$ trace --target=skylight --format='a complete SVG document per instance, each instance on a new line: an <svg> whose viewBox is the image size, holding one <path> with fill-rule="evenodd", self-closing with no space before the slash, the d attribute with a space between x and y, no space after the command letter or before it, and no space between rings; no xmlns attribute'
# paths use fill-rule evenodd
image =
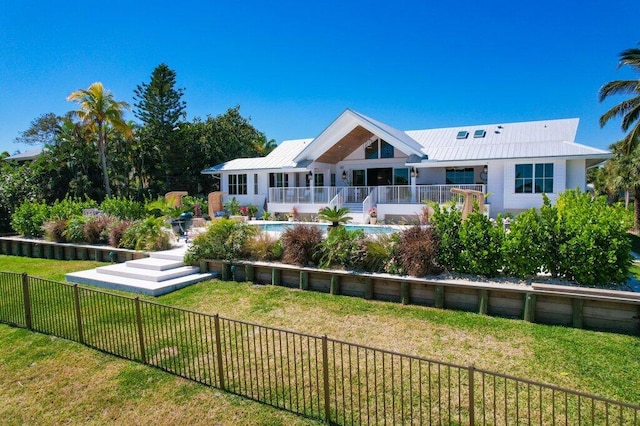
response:
<svg viewBox="0 0 640 426"><path fill-rule="evenodd" d="M486 134L486 131L481 129L482 130L476 130L474 133L474 138L484 138Z"/></svg>
<svg viewBox="0 0 640 426"><path fill-rule="evenodd" d="M459 131L456 138L459 139L466 139L468 137L469 133L468 131Z"/></svg>

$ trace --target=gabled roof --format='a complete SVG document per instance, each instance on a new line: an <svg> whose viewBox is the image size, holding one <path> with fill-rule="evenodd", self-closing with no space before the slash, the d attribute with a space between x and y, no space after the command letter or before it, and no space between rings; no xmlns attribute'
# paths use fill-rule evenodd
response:
<svg viewBox="0 0 640 426"><path fill-rule="evenodd" d="M408 155L424 155L421 145L406 133L386 124L349 109L347 109L338 117L305 148L293 161L303 160L322 161L322 156L338 145L344 158L365 141L358 138L354 138L343 146L339 146L341 141L349 140L349 135L357 129L363 129L359 136L368 135L374 135L383 139L387 142Z"/></svg>
<svg viewBox="0 0 640 426"><path fill-rule="evenodd" d="M304 139L284 141L266 157L237 159L206 169L202 173L214 173L226 171L304 169L312 162L345 157L368 138L374 136L380 137L409 156L407 164L433 164L451 162L560 157L569 158L604 159L611 157L611 152L579 144L574 142L579 122L578 118L466 126L423 130L401 131L357 112L347 109L314 139ZM466 138L458 138L458 132L466 132Z"/></svg>
<svg viewBox="0 0 640 426"><path fill-rule="evenodd" d="M284 141L265 157L245 158L239 158L205 169L200 173L210 174L225 171L252 170L260 169L261 170L303 167L309 164L307 162L303 165L299 165L292 159L299 154L313 139L300 139L294 140Z"/></svg>

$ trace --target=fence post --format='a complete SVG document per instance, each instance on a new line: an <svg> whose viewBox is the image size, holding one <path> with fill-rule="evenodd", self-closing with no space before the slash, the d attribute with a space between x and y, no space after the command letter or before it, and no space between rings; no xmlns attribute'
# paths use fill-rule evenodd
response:
<svg viewBox="0 0 640 426"><path fill-rule="evenodd" d="M365 299L369 300L373 299L373 282L372 278L368 277L365 280Z"/></svg>
<svg viewBox="0 0 640 426"><path fill-rule="evenodd" d="M409 304L410 300L410 287L409 282L403 281L401 283L401 302L404 306L405 305Z"/></svg>
<svg viewBox="0 0 640 426"><path fill-rule="evenodd" d="M225 388L224 376L223 372L222 351L221 336L219 320L219 316L217 313L214 317L214 325L216 344L216 354L218 370L219 385L220 389L224 390Z"/></svg>
<svg viewBox="0 0 640 426"><path fill-rule="evenodd" d="M300 271L300 289L303 290L308 290L309 286L309 276L308 271Z"/></svg>
<svg viewBox="0 0 640 426"><path fill-rule="evenodd" d="M482 290L479 290L479 308L478 310L480 314L485 315L487 314L488 310L488 302L489 294L488 290L484 289L480 289Z"/></svg>
<svg viewBox="0 0 640 426"><path fill-rule="evenodd" d="M326 334L322 338L322 347L323 369L323 377L324 397L325 419L325 424L330 424L330 400L329 379L328 356L328 340Z"/></svg>
<svg viewBox="0 0 640 426"><path fill-rule="evenodd" d="M78 284L74 284L74 300L76 315L76 320L77 324L78 334L79 343L84 343L83 325L82 324L81 311Z"/></svg>
<svg viewBox="0 0 640 426"><path fill-rule="evenodd" d="M330 294L333 295L339 295L340 293L340 276L333 274L332 273L330 280Z"/></svg>
<svg viewBox="0 0 640 426"><path fill-rule="evenodd" d="M145 364L147 363L145 346L143 330L142 317L141 312L140 301L139 297L135 297L135 304L138 334L139 338L140 352L142 362Z"/></svg>
<svg viewBox="0 0 640 426"><path fill-rule="evenodd" d="M524 306L524 321L529 322L535 322L535 315L536 295L528 293L523 297L525 297Z"/></svg>
<svg viewBox="0 0 640 426"><path fill-rule="evenodd" d="M473 364L468 367L469 385L469 404L468 408L469 416L469 426L473 426L475 422L474 416L475 418L474 395L474 382L475 368Z"/></svg>
<svg viewBox="0 0 640 426"><path fill-rule="evenodd" d="M444 286L440 285L436 285L434 289L434 307L436 308L440 308L440 309L444 308Z"/></svg>
<svg viewBox="0 0 640 426"><path fill-rule="evenodd" d="M275 268L272 268L272 275L271 284L274 285L280 285L281 283L281 271L277 268L273 267Z"/></svg>
<svg viewBox="0 0 640 426"><path fill-rule="evenodd" d="M23 273L22 276L23 293L25 313L25 319L26 327L31 330L32 328L32 317L30 296L29 287L29 278L27 273Z"/></svg>
<svg viewBox="0 0 640 426"><path fill-rule="evenodd" d="M572 326L575 328L583 328L583 310L584 300L575 298L572 301Z"/></svg>

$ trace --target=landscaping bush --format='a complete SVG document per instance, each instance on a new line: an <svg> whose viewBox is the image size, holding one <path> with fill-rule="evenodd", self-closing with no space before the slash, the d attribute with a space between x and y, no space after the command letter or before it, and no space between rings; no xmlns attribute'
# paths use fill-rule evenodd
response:
<svg viewBox="0 0 640 426"><path fill-rule="evenodd" d="M146 218L146 213L145 204L141 202L135 201L129 198L119 197L107 197L100 205L99 209L106 215L114 217L121 220L140 220Z"/></svg>
<svg viewBox="0 0 640 426"><path fill-rule="evenodd" d="M311 263L315 260L317 248L322 239L322 232L317 226L305 225L296 225L289 228L282 234L281 239L283 251L282 261L285 263L305 266Z"/></svg>
<svg viewBox="0 0 640 426"><path fill-rule="evenodd" d="M366 249L365 256L363 260L363 270L370 272L377 273L383 272L394 273L389 271L399 270L399 266L397 262L397 257L398 233L381 234L374 238L368 238L365 242Z"/></svg>
<svg viewBox="0 0 640 426"><path fill-rule="evenodd" d="M124 248L148 251L157 251L170 249L171 245L172 234L168 228L166 222L161 218L156 218L150 217L140 221L134 222L132 226L123 233L119 246Z"/></svg>
<svg viewBox="0 0 640 426"><path fill-rule="evenodd" d="M109 238L109 229L115 220L113 217L102 214L88 217L83 227L84 241L90 244L107 243Z"/></svg>
<svg viewBox="0 0 640 426"><path fill-rule="evenodd" d="M120 242L121 244L122 237L127 230L133 225L133 221L123 220L125 221L116 222L111 225L108 230L108 244L113 247L120 247Z"/></svg>
<svg viewBox="0 0 640 426"><path fill-rule="evenodd" d="M607 206L606 197L595 197L577 190L571 190L560 194L557 203L558 224L560 239L558 250L558 275L583 285L601 285L611 283L620 283L627 281L631 259L631 244L627 231L631 225L622 205Z"/></svg>
<svg viewBox="0 0 640 426"><path fill-rule="evenodd" d="M252 259L263 261L281 260L282 255L282 245L279 238L267 232L259 232L247 242L247 250Z"/></svg>
<svg viewBox="0 0 640 426"><path fill-rule="evenodd" d="M201 215L208 214L208 204L207 200L203 197L202 198L193 196L184 196L182 199L182 203L185 210L191 212L195 214L195 205L198 205L200 210Z"/></svg>
<svg viewBox="0 0 640 426"><path fill-rule="evenodd" d="M505 235L503 243L504 273L508 275L512 275L521 278L527 278L534 277L541 271L547 268L546 256L549 249L548 243L549 239L544 231L543 226L542 219L534 207L533 208L517 215L510 225L510 231Z"/></svg>
<svg viewBox="0 0 640 426"><path fill-rule="evenodd" d="M456 207L453 201L449 207L443 207L436 204L432 206L434 211L431 220L435 233L439 241L439 249L437 255L437 263L446 270L455 270L459 268L460 264L459 256L462 250L462 244L460 240L460 232L462 221L461 213Z"/></svg>
<svg viewBox="0 0 640 426"><path fill-rule="evenodd" d="M349 230L343 226L339 226L331 229L328 233L327 239L319 244L319 266L322 268L330 268L363 269L366 256L366 238L363 230Z"/></svg>
<svg viewBox="0 0 640 426"><path fill-rule="evenodd" d="M20 205L12 215L11 224L13 229L20 234L27 237L42 237L44 233L42 226L49 217L49 212L50 208L43 202L37 202L25 201Z"/></svg>
<svg viewBox="0 0 640 426"><path fill-rule="evenodd" d="M88 217L80 215L75 215L77 216L73 216L66 221L66 228L63 233L64 237L67 241L77 243L84 242L84 226L88 219ZM60 222L64 222L64 220L59 220Z"/></svg>
<svg viewBox="0 0 640 426"><path fill-rule="evenodd" d="M66 240L65 233L66 235L67 221L65 220L57 220L55 221L48 221L44 223L43 227L45 240L49 241L58 242L65 242Z"/></svg>
<svg viewBox="0 0 640 426"><path fill-rule="evenodd" d="M418 277L436 273L440 271L440 269L436 262L438 247L438 238L432 228L424 228L417 225L405 230L400 233L400 239L397 250L399 261L403 269L407 274Z"/></svg>
<svg viewBox="0 0 640 426"><path fill-rule="evenodd" d="M185 263L190 264L194 264L203 259L216 259L229 260L242 258L247 253L246 249L247 243L257 232L256 228L244 222L238 222L223 218L213 221L209 226L207 231L195 237L193 243L185 255Z"/></svg>
<svg viewBox="0 0 640 426"><path fill-rule="evenodd" d="M460 242L462 249L459 256L459 272L485 276L489 277L496 276L503 265L502 248L504 233L501 217L494 223L483 214L475 212L468 215L465 221L463 221L460 230Z"/></svg>
<svg viewBox="0 0 640 426"><path fill-rule="evenodd" d="M83 209L97 208L97 204L95 201L88 199L83 200L78 198L66 196L63 200L56 200L50 210L49 217L52 220L70 219L72 217L82 215Z"/></svg>

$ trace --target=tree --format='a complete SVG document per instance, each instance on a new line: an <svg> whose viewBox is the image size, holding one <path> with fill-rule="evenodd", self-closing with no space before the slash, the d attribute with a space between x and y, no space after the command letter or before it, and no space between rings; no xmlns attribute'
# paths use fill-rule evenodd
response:
<svg viewBox="0 0 640 426"><path fill-rule="evenodd" d="M134 91L134 115L141 120L144 126L144 130L141 134L140 145L143 149L142 167L148 167L152 172L157 171L159 175L155 176L156 185L162 176L163 181L170 186L172 178L181 174L179 169L175 168L175 160L182 157L184 150L184 142L177 133L180 129L180 120L186 119L186 102L182 100L185 88L176 88L176 73L165 64L161 63L153 70L150 82L138 85ZM145 174L144 169L139 172Z"/></svg>
<svg viewBox="0 0 640 426"><path fill-rule="evenodd" d="M622 191L630 192L634 200L634 229L640 232L640 148L635 140L635 148L629 153L626 152L626 141L623 140L610 146L613 153L613 158L607 162L605 168L606 172L606 184L610 191L618 193Z"/></svg>
<svg viewBox="0 0 640 426"><path fill-rule="evenodd" d="M105 192L108 197L111 196L111 191L108 172L107 157L107 144L109 129L113 128L122 132L127 136L131 134L131 130L123 118L124 110L129 109L129 105L125 102L121 101L116 101L112 93L104 88L102 82L95 82L86 89L81 89L70 94L67 98L68 101L79 103L79 109L72 113L77 117L96 134L97 140L98 154L102 170Z"/></svg>
<svg viewBox="0 0 640 426"><path fill-rule="evenodd" d="M53 113L46 113L31 121L29 128L19 134L19 135L13 142L30 145L45 145L53 143L57 133L58 128L61 118Z"/></svg>
<svg viewBox="0 0 640 426"><path fill-rule="evenodd" d="M621 128L623 132L629 132L624 139L620 142L620 146L626 154L629 154L637 147L640 140L640 79L634 80L618 80L607 83L599 90L599 101L601 102L610 96L615 95L631 95L631 98L623 101L613 107L600 117L600 126L602 127L613 118L622 117ZM632 48L624 51L620 54L619 68L626 65L632 68L637 72L640 72L640 48Z"/></svg>

